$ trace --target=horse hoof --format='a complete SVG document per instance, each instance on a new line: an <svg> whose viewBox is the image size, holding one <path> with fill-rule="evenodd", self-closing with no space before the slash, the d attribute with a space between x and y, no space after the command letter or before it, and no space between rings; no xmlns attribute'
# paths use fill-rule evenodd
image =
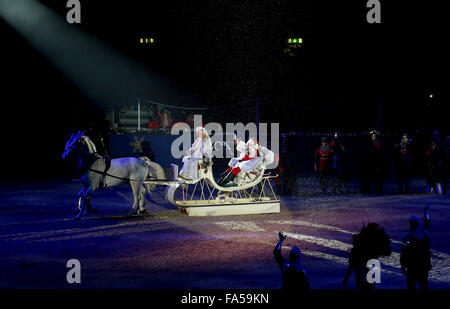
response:
<svg viewBox="0 0 450 309"><path fill-rule="evenodd" d="M147 209L141 209L143 210L139 210L138 213L139 214L143 214L147 213Z"/></svg>

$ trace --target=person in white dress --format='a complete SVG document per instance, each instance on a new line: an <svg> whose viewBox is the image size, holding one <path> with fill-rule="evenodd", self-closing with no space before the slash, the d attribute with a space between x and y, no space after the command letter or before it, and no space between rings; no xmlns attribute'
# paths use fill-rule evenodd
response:
<svg viewBox="0 0 450 309"><path fill-rule="evenodd" d="M258 149L260 156L262 156L263 159L259 167L264 170L270 165L274 162L275 155L274 152L263 146L259 145L258 144Z"/></svg>
<svg viewBox="0 0 450 309"><path fill-rule="evenodd" d="M210 161L212 158L212 145L211 140L204 127L197 127L195 131L197 136L197 137L191 147L186 153L182 160L183 166L180 172L180 176L185 179L192 180L198 178L198 160L205 158Z"/></svg>
<svg viewBox="0 0 450 309"><path fill-rule="evenodd" d="M233 158L230 162L230 166L227 171L228 173L219 180L218 185L221 186L234 181L237 177L242 180L241 176L247 173L254 172L261 167L265 169L267 165L271 164L274 159L274 153L265 147L259 146L257 140L250 138L246 144L240 143L237 142L238 147L244 148L245 150L241 152L238 158Z"/></svg>
<svg viewBox="0 0 450 309"><path fill-rule="evenodd" d="M236 148L238 155L237 157L233 158L229 161L227 172L230 172L233 168L237 167L237 164L245 157L246 153L246 143L243 141L239 140L237 136L235 134L234 136L234 140L236 144Z"/></svg>
<svg viewBox="0 0 450 309"><path fill-rule="evenodd" d="M262 163L263 158L260 154L258 148L258 142L254 139L250 138L247 142L246 146L247 150L247 160L244 160L239 163L238 166L240 170L246 173L250 172L256 169L257 166Z"/></svg>

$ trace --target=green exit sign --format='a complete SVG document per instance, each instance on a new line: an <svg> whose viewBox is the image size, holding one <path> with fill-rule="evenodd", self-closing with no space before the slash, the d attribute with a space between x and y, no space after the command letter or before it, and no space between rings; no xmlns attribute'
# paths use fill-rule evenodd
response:
<svg viewBox="0 0 450 309"><path fill-rule="evenodd" d="M288 44L299 45L303 44L303 39L301 38L288 38L287 41Z"/></svg>

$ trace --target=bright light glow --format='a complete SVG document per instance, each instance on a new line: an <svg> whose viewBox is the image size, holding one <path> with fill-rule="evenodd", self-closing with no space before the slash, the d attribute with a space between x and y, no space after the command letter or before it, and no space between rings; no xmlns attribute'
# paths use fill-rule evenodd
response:
<svg viewBox="0 0 450 309"><path fill-rule="evenodd" d="M288 44L292 44L299 45L303 43L303 39L301 38L288 38L287 41Z"/></svg>
<svg viewBox="0 0 450 309"><path fill-rule="evenodd" d="M120 52L73 24L68 24L64 16L60 16L39 1L31 0L0 0L0 18L13 27L29 44L43 55L58 71L69 79L84 95L94 103L106 109L122 104L131 98L145 97L151 100L178 103L181 97L186 96L191 100L198 102L191 94L182 91L164 77L147 69L140 63Z"/></svg>

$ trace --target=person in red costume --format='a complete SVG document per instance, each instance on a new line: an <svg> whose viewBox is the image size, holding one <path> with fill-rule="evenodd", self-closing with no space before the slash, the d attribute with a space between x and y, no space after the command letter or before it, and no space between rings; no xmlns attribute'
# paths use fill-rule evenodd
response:
<svg viewBox="0 0 450 309"><path fill-rule="evenodd" d="M315 160L314 169L319 175L319 180L321 189L323 193L327 193L328 186L330 173L330 164L332 157L332 148L329 146L327 137L322 137L322 145L316 150L315 155Z"/></svg>
<svg viewBox="0 0 450 309"><path fill-rule="evenodd" d="M218 186L222 186L234 180L242 170L246 172L250 171L261 161L259 156L258 145L257 141L253 139L249 139L246 145L243 141L239 141L237 137L235 137L236 146L239 156L230 160L229 167L221 178L218 182Z"/></svg>
<svg viewBox="0 0 450 309"><path fill-rule="evenodd" d="M173 120L169 111L166 109L165 109L162 114L158 108L158 115L160 119L160 126L163 128L170 128L173 122Z"/></svg>

